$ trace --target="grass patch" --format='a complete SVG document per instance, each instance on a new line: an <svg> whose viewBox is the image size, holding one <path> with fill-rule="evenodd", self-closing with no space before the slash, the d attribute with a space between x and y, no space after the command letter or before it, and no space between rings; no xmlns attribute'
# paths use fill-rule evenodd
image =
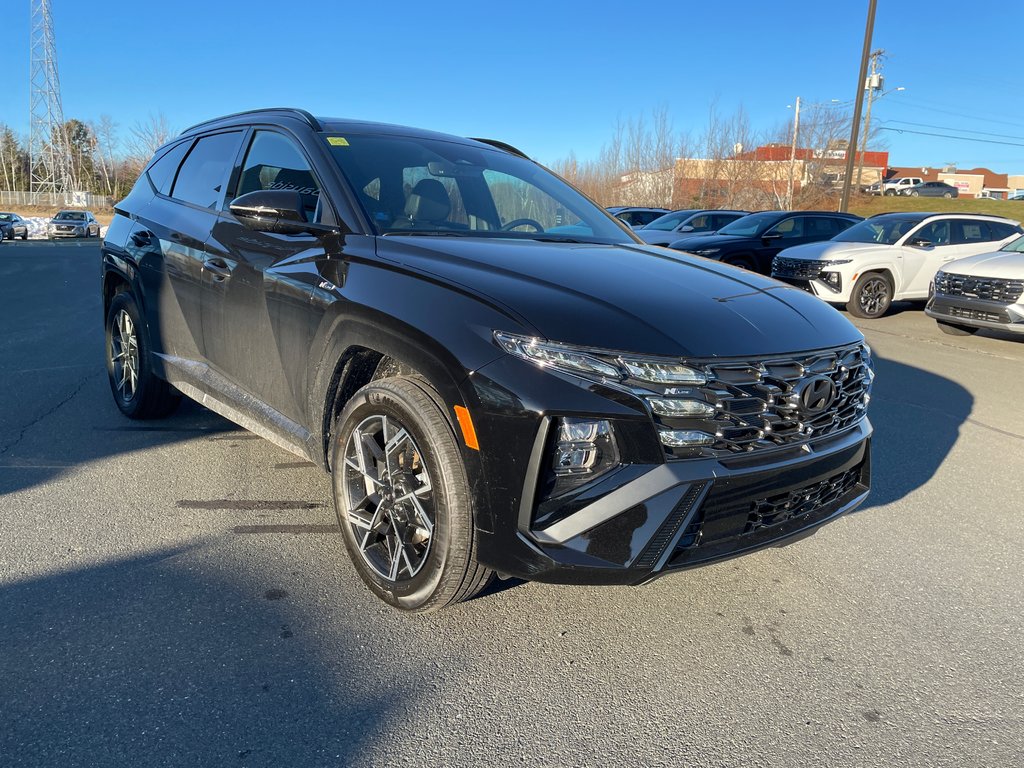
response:
<svg viewBox="0 0 1024 768"><path fill-rule="evenodd" d="M885 212L975 213L1002 216L1019 221L1024 220L1024 201L1013 201L970 198L955 199L900 196L890 197L857 195L851 199L849 209L851 213L866 217Z"/></svg>

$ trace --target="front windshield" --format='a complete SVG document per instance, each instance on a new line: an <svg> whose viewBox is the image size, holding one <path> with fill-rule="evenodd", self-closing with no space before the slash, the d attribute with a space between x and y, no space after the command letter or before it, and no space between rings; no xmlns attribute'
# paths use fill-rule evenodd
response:
<svg viewBox="0 0 1024 768"><path fill-rule="evenodd" d="M86 217L85 213L79 212L59 212L55 218L59 220L85 221Z"/></svg>
<svg viewBox="0 0 1024 768"><path fill-rule="evenodd" d="M324 136L330 152L350 183L377 232L383 235L437 235L564 240L605 243L630 243L637 242L604 211L550 172L528 160L501 150L456 142L412 136L357 134Z"/></svg>
<svg viewBox="0 0 1024 768"><path fill-rule="evenodd" d="M718 234L738 236L758 236L770 227L777 223L780 217L779 212L762 212L744 216L718 230Z"/></svg>
<svg viewBox="0 0 1024 768"><path fill-rule="evenodd" d="M654 220L641 229L649 230L671 231L682 222L692 216L697 211L691 210L684 210L666 214Z"/></svg>
<svg viewBox="0 0 1024 768"><path fill-rule="evenodd" d="M887 217L885 218L868 219L858 223L831 239L836 242L867 243L893 245L903 236L920 223L921 219L917 218Z"/></svg>
<svg viewBox="0 0 1024 768"><path fill-rule="evenodd" d="M1020 252L1024 253L1024 236L1022 236L1006 245L1001 250L1003 251Z"/></svg>

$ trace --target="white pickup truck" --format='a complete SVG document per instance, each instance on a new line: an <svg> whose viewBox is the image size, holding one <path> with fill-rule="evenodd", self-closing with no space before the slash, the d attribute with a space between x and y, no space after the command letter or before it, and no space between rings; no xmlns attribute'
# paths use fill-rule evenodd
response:
<svg viewBox="0 0 1024 768"><path fill-rule="evenodd" d="M877 195L895 196L901 191L921 182L922 184L923 179L919 177L901 177L897 178L893 178L883 182L877 182L869 186L867 190L870 194Z"/></svg>

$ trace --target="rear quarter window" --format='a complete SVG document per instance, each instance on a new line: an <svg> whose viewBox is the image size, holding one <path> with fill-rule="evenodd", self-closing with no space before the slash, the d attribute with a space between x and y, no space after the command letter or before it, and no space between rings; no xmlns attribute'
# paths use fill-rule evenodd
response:
<svg viewBox="0 0 1024 768"><path fill-rule="evenodd" d="M160 194L168 195L176 173L188 149L192 145L189 139L172 147L150 166L147 173L152 184Z"/></svg>

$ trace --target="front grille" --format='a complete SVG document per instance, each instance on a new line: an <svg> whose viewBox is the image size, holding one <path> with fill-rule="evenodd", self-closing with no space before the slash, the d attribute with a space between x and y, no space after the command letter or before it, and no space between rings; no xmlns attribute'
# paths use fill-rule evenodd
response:
<svg viewBox="0 0 1024 768"><path fill-rule="evenodd" d="M818 482L797 490L752 501L744 534L775 526L788 520L801 517L825 506L837 502L853 490L860 480L861 468L854 468L823 481Z"/></svg>
<svg viewBox="0 0 1024 768"><path fill-rule="evenodd" d="M975 320L985 321L995 323L1009 323L1010 319L1007 313L1003 312L991 312L973 308L956 306L950 306L945 309L946 313L952 317Z"/></svg>
<svg viewBox="0 0 1024 768"><path fill-rule="evenodd" d="M785 277L809 280L817 279L820 275L824 266L822 262L781 257L775 257L772 264L772 277Z"/></svg>
<svg viewBox="0 0 1024 768"><path fill-rule="evenodd" d="M940 272L935 277L935 293L951 296L963 296L996 302L1008 305L1018 302L1024 292L1024 280L976 277Z"/></svg>
<svg viewBox="0 0 1024 768"><path fill-rule="evenodd" d="M686 362L709 376L706 385L673 390L670 395L702 400L715 408L714 416L685 418L653 415L659 425L669 430L693 430L715 436L715 443L701 448L665 448L668 458L691 458L699 456L727 456L797 444L843 431L864 418L873 377L867 350L862 343L794 357L780 357L755 360L722 360L703 363ZM821 391L824 397L816 399L814 393Z"/></svg>

